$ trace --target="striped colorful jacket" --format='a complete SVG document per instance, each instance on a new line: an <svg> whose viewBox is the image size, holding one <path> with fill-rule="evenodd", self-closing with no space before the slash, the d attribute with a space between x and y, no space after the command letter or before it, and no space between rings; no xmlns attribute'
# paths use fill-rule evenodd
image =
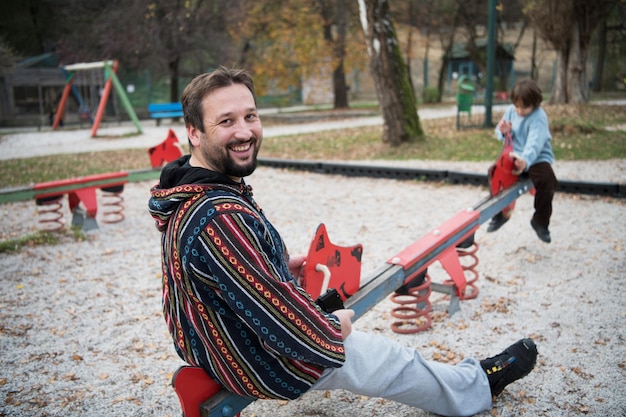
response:
<svg viewBox="0 0 626 417"><path fill-rule="evenodd" d="M319 378L325 368L341 367L345 359L340 326L336 316L322 312L308 294L296 284L287 267L288 254L280 236L255 203L248 185L235 183L228 177L202 168L190 167L187 156L168 165L162 172L160 183L151 190L149 210L162 234L163 305L165 319L179 356L189 364L203 367L211 377L236 394L257 398L294 399L306 392Z"/></svg>

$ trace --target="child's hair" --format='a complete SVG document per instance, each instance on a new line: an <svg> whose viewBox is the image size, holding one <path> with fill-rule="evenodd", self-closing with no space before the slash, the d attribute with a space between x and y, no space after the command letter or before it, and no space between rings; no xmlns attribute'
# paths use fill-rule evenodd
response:
<svg viewBox="0 0 626 417"><path fill-rule="evenodd" d="M515 104L521 103L523 106L536 108L540 106L543 98L541 89L534 80L528 79L516 83L512 89L510 94L511 102Z"/></svg>

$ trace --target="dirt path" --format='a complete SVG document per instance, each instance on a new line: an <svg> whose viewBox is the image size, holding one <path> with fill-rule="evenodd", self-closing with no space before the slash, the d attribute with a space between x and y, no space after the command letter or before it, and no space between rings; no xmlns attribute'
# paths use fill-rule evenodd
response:
<svg viewBox="0 0 626 417"><path fill-rule="evenodd" d="M520 337L531 336L537 341L540 357L536 370L522 382L512 385L483 416L623 416L626 410L624 299L626 268L626 226L620 220L626 217L624 200L556 194L551 245L540 242L528 224L533 202L529 196L520 197L513 219L496 234L485 234L483 226L477 233L479 262L478 298L462 302L461 311L449 318L443 311L447 302L433 296L436 317L430 331L414 335L398 335L389 330L391 301L383 301L354 325L360 329L380 333L420 350L427 358L456 361L464 357L492 355ZM26 248L18 253L0 255L0 348L0 400L3 416L180 416L180 409L169 383L172 374L182 363L175 355L160 311L159 237L145 208L151 183L129 183L125 191L127 219L117 224L101 224L99 229L88 233L87 241ZM393 255L451 216L483 198L485 190L476 187L426 184L415 182L333 176L261 168L249 179L258 201L286 239L292 253L305 252L319 222L326 223L331 239L338 244L364 243L363 277L367 277ZM341 392L312 392L295 402L259 401L246 408L241 417L426 416L430 414L375 398L360 397ZM19 234L38 228L33 201L1 205L2 234ZM440 269L431 267L434 282L445 278Z"/></svg>

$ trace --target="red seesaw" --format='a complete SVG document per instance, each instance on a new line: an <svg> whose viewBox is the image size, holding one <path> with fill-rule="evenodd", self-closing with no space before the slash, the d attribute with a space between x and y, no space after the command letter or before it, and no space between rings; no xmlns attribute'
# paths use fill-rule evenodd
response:
<svg viewBox="0 0 626 417"><path fill-rule="evenodd" d="M148 149L150 159L152 168L159 168L167 163L175 160L182 156L183 153L178 139L175 133L172 129L169 129L167 137L164 141L157 145Z"/></svg>
<svg viewBox="0 0 626 417"><path fill-rule="evenodd" d="M64 195L68 195L69 208L73 215L72 225L81 227L85 230L97 228L96 216L98 211L98 204L96 192L99 188L106 200L102 203L106 210L103 214L103 221L107 223L115 223L124 220L122 194L124 185L129 182L129 174L125 171L120 171L38 183L32 187L38 207L39 222L49 231L61 229L64 225L61 200ZM148 150L152 167L158 169L166 163L175 160L183 154L177 137L171 128L164 141Z"/></svg>
<svg viewBox="0 0 626 417"><path fill-rule="evenodd" d="M362 252L360 245L344 248L331 244L324 227L319 227L310 249L307 270L303 284L306 290L309 286L316 296L329 287L339 291L345 301L345 307L355 310L355 321L381 301L403 286L410 286L413 282L426 276L427 268L435 262L439 262L451 278L443 283L431 283L429 277L423 280L435 291L445 293L449 298L448 315L460 310L460 300L472 298L478 293L476 287L466 279L466 270L460 260L464 248L473 243L475 231L484 223L516 201L522 194L534 190L530 179L505 178L512 175L509 170L497 169L491 173L499 176L494 181L509 182L509 187L495 191L490 197L471 208L460 212L397 254L393 256L366 281L355 293L341 289L354 288L355 280L359 282L360 272L354 273L354 265L359 265ZM183 367L173 376L172 383L181 403L184 417L233 417L256 399L236 395L222 388L199 367ZM352 272L341 272L341 259L348 259L343 264ZM348 277L348 281L332 279L337 276ZM511 160L502 160L503 164L511 165ZM324 250L312 256L318 247ZM500 158L512 158L507 153Z"/></svg>
<svg viewBox="0 0 626 417"><path fill-rule="evenodd" d="M355 321L381 301L400 287L409 283L435 261L441 262L451 275L451 282L443 284L431 283L435 291L446 293L450 296L449 315L459 310L459 300L464 299L467 283L455 248L472 236L479 226L532 188L530 179L518 182L498 195L480 203L475 207L461 212L396 255L392 257L357 291L347 299L345 305L355 311ZM173 385L181 403L185 417L233 417L255 399L238 396L222 388L215 392L216 384L201 368L184 367L173 376ZM207 389L204 385L213 387L203 394L198 391ZM178 378L189 379L189 383L182 383ZM332 256L326 258L332 260Z"/></svg>
<svg viewBox="0 0 626 417"><path fill-rule="evenodd" d="M105 193L110 200L104 204L111 209L104 213L105 217L104 222L113 223L123 220L123 200L121 195L124 186L128 181L128 172L120 171L45 182L35 184L33 188L37 205L42 207L38 210L41 224L46 225L48 230L57 230L64 226L61 210L61 200L64 195L68 195L69 207L73 214L72 224L81 227L86 230L97 228L96 216L98 209L96 190L100 190Z"/></svg>

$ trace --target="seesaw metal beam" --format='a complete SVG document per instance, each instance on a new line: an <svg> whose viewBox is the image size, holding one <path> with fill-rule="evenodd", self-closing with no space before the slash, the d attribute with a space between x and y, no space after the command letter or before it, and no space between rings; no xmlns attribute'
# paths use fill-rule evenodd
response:
<svg viewBox="0 0 626 417"><path fill-rule="evenodd" d="M472 208L480 213L480 223L482 224L490 219L509 205L522 195L530 191L534 188L532 181L528 178L523 178L513 185L496 196L485 199Z"/></svg>

